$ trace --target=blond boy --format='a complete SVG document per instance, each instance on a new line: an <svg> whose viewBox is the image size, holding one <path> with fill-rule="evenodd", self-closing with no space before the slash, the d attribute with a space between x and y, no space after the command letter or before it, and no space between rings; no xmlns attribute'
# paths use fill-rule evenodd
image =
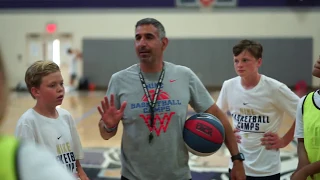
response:
<svg viewBox="0 0 320 180"><path fill-rule="evenodd" d="M1 179L10 180L52 180L62 179L65 180L73 180L75 179L70 172L63 168L61 164L57 161L55 157L45 149L31 143L27 143L21 142L15 138L11 136L0 134L0 175ZM6 85L5 70L0 52L0 119L0 123L2 124L4 120L5 108L7 105L7 96L8 94Z"/></svg>
<svg viewBox="0 0 320 180"><path fill-rule="evenodd" d="M65 90L64 91L63 79L58 65L51 61L35 61L27 70L25 76L25 81L31 95L36 101L36 105L32 108L28 109L20 118L18 121L15 134L18 138L44 145L48 150L52 152L61 163L65 165L66 168L77 176L82 180L87 180L88 178L81 166L79 160L83 158L84 154L83 155L82 147L75 123L70 113L66 110L61 108L57 108L57 106L61 105L64 98Z"/></svg>

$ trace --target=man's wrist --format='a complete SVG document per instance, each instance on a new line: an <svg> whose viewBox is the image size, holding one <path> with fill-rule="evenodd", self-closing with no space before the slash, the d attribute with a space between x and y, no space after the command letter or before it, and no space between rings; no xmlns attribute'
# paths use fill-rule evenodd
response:
<svg viewBox="0 0 320 180"><path fill-rule="evenodd" d="M239 161L241 162L245 160L245 158L243 154L241 153L237 153L239 154L236 154L232 156L231 157L232 162Z"/></svg>
<svg viewBox="0 0 320 180"><path fill-rule="evenodd" d="M233 165L243 164L243 161L239 160L234 160L233 163Z"/></svg>
<svg viewBox="0 0 320 180"><path fill-rule="evenodd" d="M104 129L107 133L111 133L117 130L118 125L114 126L115 127L108 128L105 123L103 123L103 127Z"/></svg>

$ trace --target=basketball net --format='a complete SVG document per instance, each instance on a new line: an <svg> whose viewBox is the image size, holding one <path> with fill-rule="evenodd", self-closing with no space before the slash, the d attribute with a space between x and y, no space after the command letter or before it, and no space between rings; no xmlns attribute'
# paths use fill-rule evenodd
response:
<svg viewBox="0 0 320 180"><path fill-rule="evenodd" d="M213 7L215 2L215 0L199 0L200 8L201 11L208 12L213 11Z"/></svg>

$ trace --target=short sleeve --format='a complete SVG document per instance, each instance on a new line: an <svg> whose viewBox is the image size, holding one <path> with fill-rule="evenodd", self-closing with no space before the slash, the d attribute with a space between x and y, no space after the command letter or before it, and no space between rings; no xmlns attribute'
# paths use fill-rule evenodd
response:
<svg viewBox="0 0 320 180"><path fill-rule="evenodd" d="M276 93L272 96L274 97L276 102L275 105L280 109L286 113L293 119L296 117L296 112L298 103L300 98L291 90L285 85L283 84L279 86L279 88L274 92L271 93Z"/></svg>
<svg viewBox="0 0 320 180"><path fill-rule="evenodd" d="M21 123L19 123L19 120L15 130L15 137L21 140L30 142L35 143L37 143L36 140L34 133L31 126L27 124Z"/></svg>
<svg viewBox="0 0 320 180"><path fill-rule="evenodd" d="M215 102L203 84L194 72L190 69L188 69L189 81L189 89L191 97L190 100L190 104L195 111L198 112L204 112L210 108Z"/></svg>
<svg viewBox="0 0 320 180"><path fill-rule="evenodd" d="M216 103L219 108L224 112L227 112L228 110L228 103L227 99L226 84L228 83L224 82L223 84L220 92Z"/></svg>
<svg viewBox="0 0 320 180"><path fill-rule="evenodd" d="M304 129L302 110L303 103L306 97L305 95L304 97L302 97L299 101L296 111L296 122L294 136L296 138L304 138Z"/></svg>
<svg viewBox="0 0 320 180"><path fill-rule="evenodd" d="M113 94L114 94L115 100L114 98L115 102L115 105L119 110L120 106L120 101L119 92L117 86L117 75L115 74L113 74L110 79L107 90L106 95L108 98L110 102L110 95Z"/></svg>

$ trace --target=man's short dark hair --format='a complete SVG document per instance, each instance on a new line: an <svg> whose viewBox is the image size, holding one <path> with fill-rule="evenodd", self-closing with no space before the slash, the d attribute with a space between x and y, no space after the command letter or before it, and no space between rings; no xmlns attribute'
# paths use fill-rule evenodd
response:
<svg viewBox="0 0 320 180"><path fill-rule="evenodd" d="M166 34L165 29L161 22L153 18L145 18L140 20L136 23L135 28L139 27L137 26L148 25L153 25L158 31L160 39L164 38L165 36L166 38Z"/></svg>

